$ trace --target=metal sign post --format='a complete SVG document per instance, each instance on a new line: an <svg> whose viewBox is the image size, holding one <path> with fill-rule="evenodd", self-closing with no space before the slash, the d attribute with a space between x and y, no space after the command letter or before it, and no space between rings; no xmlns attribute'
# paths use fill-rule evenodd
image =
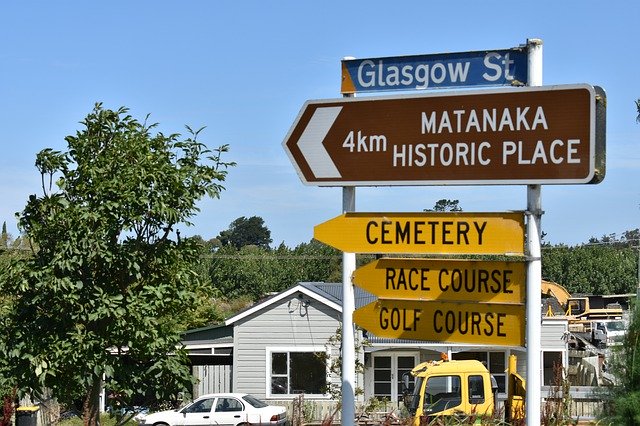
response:
<svg viewBox="0 0 640 426"><path fill-rule="evenodd" d="M540 424L541 392L541 184L597 184L605 178L605 94L602 88L585 84L542 87L542 40L529 38L525 46L513 49L454 54L362 59L344 58L342 62L342 98L306 102L282 144L303 183L318 186L338 186L343 188L342 215L315 227L313 237L343 251L342 372L342 422L349 425L355 417L356 360L354 318L364 320L383 334L421 334L427 317L440 320L440 312L448 312L449 318L475 318L471 336L465 325L431 337L448 341L444 335L457 333L461 341L477 342L478 337L494 336L497 344L509 346L525 343L527 354L526 422L533 426ZM352 277L356 269L356 253L500 254L526 256L526 307L519 301L485 308L444 303L439 297L424 302L423 297L433 298L424 287L429 266L420 265L420 277L416 276L418 267L394 262L385 266L384 284L392 287L391 295L356 313ZM432 217L427 221L419 214L371 214L355 212L355 186L407 186L411 185L527 185L526 226L521 212L516 219L502 213L497 217L448 213L446 220ZM379 97L351 98L358 92L494 85L519 86L524 78L527 87ZM471 275L485 273L488 265L458 268ZM510 265L491 266L504 278ZM418 283L423 294L419 301L410 299ZM527 321L525 327L516 320L505 322L512 315ZM398 295L400 284L411 290ZM500 288L510 296L505 280ZM526 243L522 235L526 227Z"/></svg>
<svg viewBox="0 0 640 426"><path fill-rule="evenodd" d="M526 332L527 362L527 385L525 406L526 410L526 423L531 426L540 424L541 392L541 324L542 320L541 311L541 230L540 225L542 213L541 204L541 185L528 185L527 190L527 254L529 258L527 266L527 292L526 313L527 317ZM542 86L542 41L538 39L530 39L527 44L529 49L528 57L529 67L528 86Z"/></svg>
<svg viewBox="0 0 640 426"><path fill-rule="evenodd" d="M342 343L341 347L342 357L342 391L341 424L347 425L351 423L355 417L355 401L356 379L355 364L356 366L355 335L355 331L353 319L353 314L355 310L355 301L354 290L351 279L352 275L356 269L356 254L353 252L343 252L343 273L342 277L343 283L342 320ZM348 187L346 186L342 188L343 201L342 199L342 213L355 212L355 187ZM356 95L343 95L346 97L352 97Z"/></svg>

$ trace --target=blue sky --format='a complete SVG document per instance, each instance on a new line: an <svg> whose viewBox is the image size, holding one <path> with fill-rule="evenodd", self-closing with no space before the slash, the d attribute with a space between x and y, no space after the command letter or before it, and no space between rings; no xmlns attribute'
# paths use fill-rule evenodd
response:
<svg viewBox="0 0 640 426"><path fill-rule="evenodd" d="M207 126L200 139L211 147L229 143L231 150L228 159L239 164L230 170L221 200L204 200L194 225L183 233L213 238L239 216L262 216L276 244L296 245L311 240L314 226L341 213L342 190L302 185L281 144L306 99L340 98L340 58L350 55L358 58L513 48L530 38L543 39L544 85L583 83L602 86L607 92L607 175L600 185L542 186L543 228L550 243L578 244L595 237L640 227L640 124L636 123L635 99L640 97L638 2L551 1L524 2L470 1L429 2L337 1L117 1L103 2L69 1L13 1L0 4L0 201L0 218L15 237L18 233L14 214L23 208L30 193L39 193L39 176L34 166L35 154L43 148L66 149L65 136L74 133L97 100L109 108L127 107L141 120L148 112L163 132L184 132L184 124L196 128ZM527 188L520 186L421 187L358 188L356 198L357 211L408 212L430 208L441 198L458 199L464 211L525 210Z"/></svg>

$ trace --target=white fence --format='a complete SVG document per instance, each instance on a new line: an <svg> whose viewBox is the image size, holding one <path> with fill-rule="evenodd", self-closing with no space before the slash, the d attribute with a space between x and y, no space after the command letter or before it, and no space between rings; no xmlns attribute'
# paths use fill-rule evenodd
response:
<svg viewBox="0 0 640 426"><path fill-rule="evenodd" d="M194 399L205 394L213 393L230 392L232 389L232 366L228 365L204 365L200 366L193 366L193 375L199 379L198 383L194 387Z"/></svg>

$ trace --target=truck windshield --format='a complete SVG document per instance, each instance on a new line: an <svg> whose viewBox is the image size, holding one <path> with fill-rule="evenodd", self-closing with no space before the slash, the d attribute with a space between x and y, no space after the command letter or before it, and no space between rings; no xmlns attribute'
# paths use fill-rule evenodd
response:
<svg viewBox="0 0 640 426"><path fill-rule="evenodd" d="M624 331L625 329L625 325L623 321L613 321L606 324L609 331Z"/></svg>
<svg viewBox="0 0 640 426"><path fill-rule="evenodd" d="M416 377L414 386L413 391L411 395L409 395L409 399L407 402L407 409L412 416L415 415L416 412L421 399L420 395L420 391L422 388L424 378L420 377Z"/></svg>
<svg viewBox="0 0 640 426"><path fill-rule="evenodd" d="M447 410L456 407L462 403L461 394L461 380L460 376L454 375L446 376L435 376L428 378L425 389L423 405L423 410L425 414L432 414Z"/></svg>

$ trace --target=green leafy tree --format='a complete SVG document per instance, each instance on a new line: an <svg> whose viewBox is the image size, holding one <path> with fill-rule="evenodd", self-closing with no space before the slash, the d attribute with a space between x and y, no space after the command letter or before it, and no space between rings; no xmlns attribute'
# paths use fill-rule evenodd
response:
<svg viewBox="0 0 640 426"><path fill-rule="evenodd" d="M209 275L209 268L211 261L211 254L217 246L214 240L205 241L201 236L197 235L190 238L197 245L199 252L198 260L192 264L192 271L196 273L202 280L202 284L196 294L196 303L190 307L186 320L181 328L186 330L203 327L210 324L218 323L225 318L225 311L221 304L222 295L218 289L212 285Z"/></svg>
<svg viewBox="0 0 640 426"><path fill-rule="evenodd" d="M459 200L441 199L434 204L433 209L424 209L424 211L431 212L459 212L463 209L459 206Z"/></svg>
<svg viewBox="0 0 640 426"><path fill-rule="evenodd" d="M617 380L616 385L611 387L608 396L605 400L605 409L601 415L602 424L631 426L640 424L640 304L636 303L632 311L631 320L622 345L616 351L610 363L611 369ZM615 235L613 235L614 244L625 246L630 250L634 242L637 249L639 239L640 229L625 232L620 242L615 240ZM635 101L638 114L635 120L640 124L640 99Z"/></svg>
<svg viewBox="0 0 640 426"><path fill-rule="evenodd" d="M564 245L543 245L542 270L543 278L562 284L570 293L595 294L621 294L634 292L636 287L638 262L637 249L631 248L631 242L626 238L633 238L634 232L629 230L622 239L611 235L605 236L600 239L591 238L589 243L572 247Z"/></svg>
<svg viewBox="0 0 640 426"><path fill-rule="evenodd" d="M605 399L606 403L603 415L603 424L614 425L626 425L630 426L640 424L640 305L636 304L632 312L631 320L623 343L614 354L610 367L617 380L616 385L611 387L609 398Z"/></svg>
<svg viewBox="0 0 640 426"><path fill-rule="evenodd" d="M258 300L268 293L281 291L290 287L300 281L327 281L341 279L341 257L336 250L316 241L312 241L298 246L293 250L282 244L277 248L273 250L250 245L237 249L233 246L227 245L221 248L212 255L210 267L210 279L213 286L222 294L229 298L248 296L253 300Z"/></svg>
<svg viewBox="0 0 640 426"><path fill-rule="evenodd" d="M294 260L291 266L293 276L298 277L300 281L342 282L342 253L338 250L316 240L312 240L308 243L302 243L293 249Z"/></svg>
<svg viewBox="0 0 640 426"><path fill-rule="evenodd" d="M6 222L3 222L2 229L2 230L0 234L0 250L6 249L9 245L11 237L10 236L7 231L7 229Z"/></svg>
<svg viewBox="0 0 640 426"><path fill-rule="evenodd" d="M63 152L46 149L37 154L36 166L42 177L42 196L31 195L19 218L19 227L34 248L30 256L13 261L2 281L2 293L14 295L9 311L2 319L3 334L0 338L0 358L4 359L20 387L34 395L48 387L59 402L70 405L80 401L85 425L96 425L98 421L98 396L104 384L111 392L111 403L129 404L134 396L168 400L187 388L192 380L183 350L176 349L180 339L180 326L194 301L201 281L191 267L200 254L194 240L180 238L177 227L189 222L198 210L196 203L204 196L219 197L229 165L221 160L227 145L211 151L196 139L201 131L190 131L186 140L177 134L151 133L156 126L132 118L125 107L114 111L97 104L82 122L82 129L66 139L68 150Z"/></svg>
<svg viewBox="0 0 640 426"><path fill-rule="evenodd" d="M2 407L0 414L0 426L9 426L11 423L11 418L13 414L13 402L15 398L16 383L14 379L9 365L4 359L0 359L0 404ZM4 319L7 315L10 308L11 299L9 295L4 294L0 294L0 327ZM0 251L0 280L2 280L2 274L7 269L10 257L10 253L6 252Z"/></svg>
<svg viewBox="0 0 640 426"><path fill-rule="evenodd" d="M17 386L17 382L10 364L4 357L0 356L0 400L3 407L0 413L0 426L10 426L12 423L12 417L15 408L14 403L16 398ZM14 259L24 257L26 252L20 249L19 243L14 248L12 244L5 248L8 250L0 250L0 283L4 283L9 266ZM0 327L5 326L5 319L11 310L14 299L13 295L6 292L0 291ZM3 343L0 338L0 345ZM5 329L5 333L10 331Z"/></svg>
<svg viewBox="0 0 640 426"><path fill-rule="evenodd" d="M248 218L242 216L233 221L227 230L222 231L217 238L222 245L231 245L237 249L250 245L264 248L268 248L272 241L270 230L265 226L264 221L261 217L255 216Z"/></svg>

